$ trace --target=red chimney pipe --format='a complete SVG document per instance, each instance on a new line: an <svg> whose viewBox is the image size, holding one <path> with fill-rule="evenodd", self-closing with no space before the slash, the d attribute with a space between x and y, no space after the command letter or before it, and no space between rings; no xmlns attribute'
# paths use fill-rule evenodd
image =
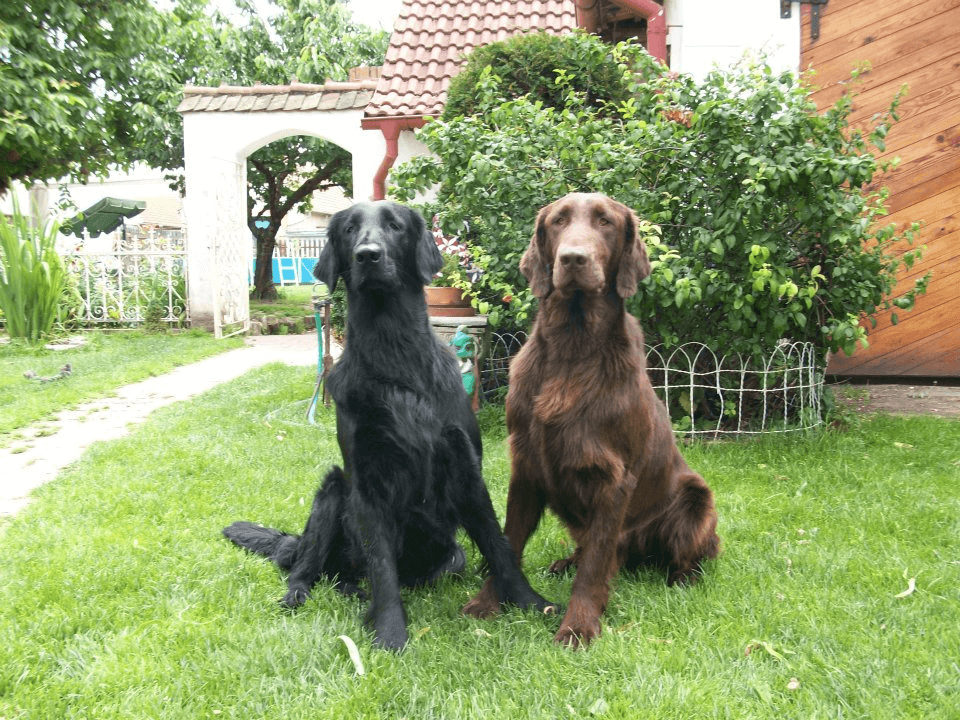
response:
<svg viewBox="0 0 960 720"><path fill-rule="evenodd" d="M613 0L620 6L632 10L647 19L647 48L649 53L666 65L667 61L666 41L667 25L664 7L653 0ZM576 4L578 25L588 32L595 33L598 29L597 0L577 0Z"/></svg>

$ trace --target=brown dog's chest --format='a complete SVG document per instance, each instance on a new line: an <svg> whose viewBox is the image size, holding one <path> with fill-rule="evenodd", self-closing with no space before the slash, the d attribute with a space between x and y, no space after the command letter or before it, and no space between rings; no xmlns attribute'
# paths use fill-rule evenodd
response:
<svg viewBox="0 0 960 720"><path fill-rule="evenodd" d="M520 411L511 410L508 416L509 431L523 437L521 441L539 455L543 466L552 476L567 475L581 475L594 477L595 481L601 476L619 477L634 454L636 435L629 419L637 415L639 382L635 374L640 369L620 367L615 371L588 363L554 367L536 360L531 365L539 366L543 373L533 372L527 377L516 377L516 386L526 397L515 397L510 406Z"/></svg>

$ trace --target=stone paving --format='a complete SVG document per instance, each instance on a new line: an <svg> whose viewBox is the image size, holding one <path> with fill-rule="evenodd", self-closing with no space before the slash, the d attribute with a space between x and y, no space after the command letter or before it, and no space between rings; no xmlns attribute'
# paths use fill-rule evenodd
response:
<svg viewBox="0 0 960 720"><path fill-rule="evenodd" d="M245 346L176 369L168 373L119 388L113 397L93 401L60 413L56 419L42 424L53 431L0 449L0 518L13 515L28 504L33 490L56 477L65 467L79 459L93 442L121 438L158 408L193 397L221 383L234 379L259 366L273 362L281 362L294 366L317 366L318 348L316 333L248 337Z"/></svg>

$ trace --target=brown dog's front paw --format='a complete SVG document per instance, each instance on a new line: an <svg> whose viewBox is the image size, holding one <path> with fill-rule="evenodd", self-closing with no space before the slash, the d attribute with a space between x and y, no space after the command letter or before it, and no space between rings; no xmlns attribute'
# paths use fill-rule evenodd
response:
<svg viewBox="0 0 960 720"><path fill-rule="evenodd" d="M576 560L574 554L556 561L551 564L548 571L551 575L560 575L564 573L572 567L576 569Z"/></svg>
<svg viewBox="0 0 960 720"><path fill-rule="evenodd" d="M564 623L554 638L555 643L574 650L586 647L590 642L601 634L601 629L599 620L592 623L576 628Z"/></svg>
<svg viewBox="0 0 960 720"><path fill-rule="evenodd" d="M593 608L577 607L576 602L571 602L571 606L564 618L559 630L554 639L556 643L572 649L584 647L601 634L600 612L595 612Z"/></svg>
<svg viewBox="0 0 960 720"><path fill-rule="evenodd" d="M492 603L482 593L468 602L462 609L463 614L469 615L479 619L486 619L495 616L499 610L499 604L495 597Z"/></svg>
<svg viewBox="0 0 960 720"><path fill-rule="evenodd" d="M686 586L691 586L697 583L702 573L699 564L694 566L681 569L672 569L668 577L667 584L670 588L675 585Z"/></svg>
<svg viewBox="0 0 960 720"><path fill-rule="evenodd" d="M485 582L479 593L462 608L463 613L480 619L484 619L492 617L498 614L500 603L491 578L488 578Z"/></svg>

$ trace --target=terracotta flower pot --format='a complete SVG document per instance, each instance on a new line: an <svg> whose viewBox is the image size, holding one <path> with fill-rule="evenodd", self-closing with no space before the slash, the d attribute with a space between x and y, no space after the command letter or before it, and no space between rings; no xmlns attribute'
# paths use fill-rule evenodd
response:
<svg viewBox="0 0 960 720"><path fill-rule="evenodd" d="M470 317L475 315L476 311L458 288L427 286L425 291L429 315L434 316Z"/></svg>

